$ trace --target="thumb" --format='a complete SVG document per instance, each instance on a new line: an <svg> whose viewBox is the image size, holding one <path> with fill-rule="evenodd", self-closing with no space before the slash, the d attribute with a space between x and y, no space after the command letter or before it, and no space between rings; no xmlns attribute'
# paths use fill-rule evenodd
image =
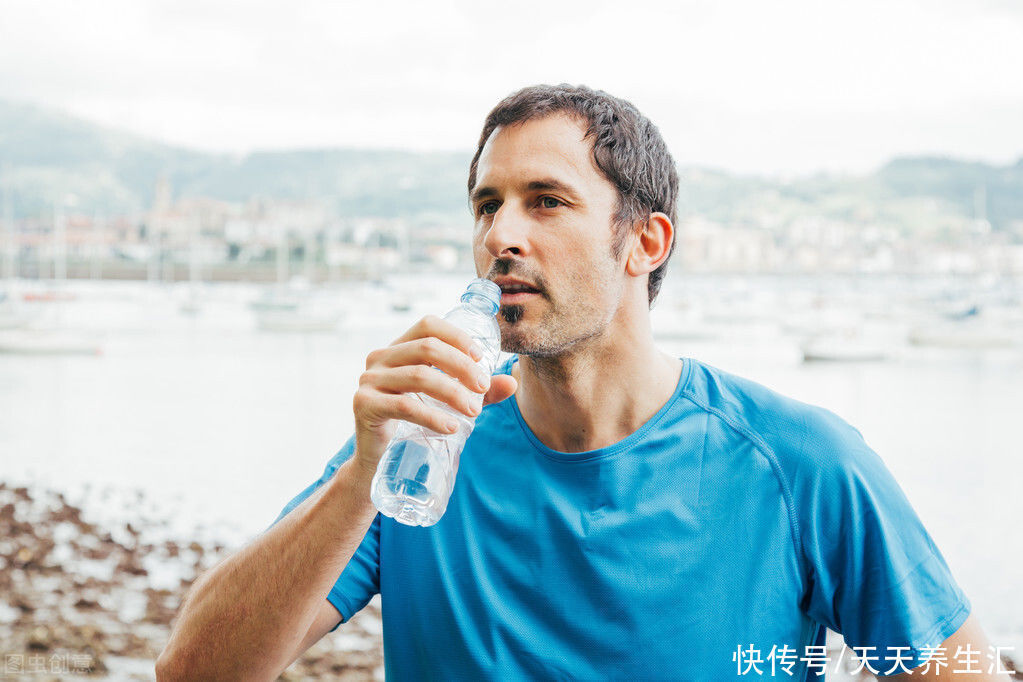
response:
<svg viewBox="0 0 1023 682"><path fill-rule="evenodd" d="M500 374L492 376L490 387L484 397L483 405L488 405L502 401L514 394L517 389L517 382L512 376Z"/></svg>

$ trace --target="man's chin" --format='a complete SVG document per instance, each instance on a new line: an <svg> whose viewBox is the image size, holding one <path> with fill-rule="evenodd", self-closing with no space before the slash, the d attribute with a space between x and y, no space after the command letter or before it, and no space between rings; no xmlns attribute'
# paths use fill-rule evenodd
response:
<svg viewBox="0 0 1023 682"><path fill-rule="evenodd" d="M511 353L522 356L541 357L549 357L559 354L562 349L558 347L552 346L537 334L535 329L526 329L521 322L511 328L502 322L501 350L506 353Z"/></svg>
<svg viewBox="0 0 1023 682"><path fill-rule="evenodd" d="M510 327L502 321L500 324L501 328L501 351L508 353L512 353L522 355L529 355L536 344L534 339L518 325Z"/></svg>

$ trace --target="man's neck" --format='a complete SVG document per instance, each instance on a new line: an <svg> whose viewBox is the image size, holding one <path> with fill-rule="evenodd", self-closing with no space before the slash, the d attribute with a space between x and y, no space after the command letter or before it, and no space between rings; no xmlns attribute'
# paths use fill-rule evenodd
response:
<svg viewBox="0 0 1023 682"><path fill-rule="evenodd" d="M610 446L636 431L666 403L677 387L682 367L681 361L661 352L655 346L648 330L634 338L623 338L617 334L617 342L596 341L562 356L547 358L521 357L512 372L519 383L516 399L524 419L535 435L548 447L562 452L581 452Z"/></svg>

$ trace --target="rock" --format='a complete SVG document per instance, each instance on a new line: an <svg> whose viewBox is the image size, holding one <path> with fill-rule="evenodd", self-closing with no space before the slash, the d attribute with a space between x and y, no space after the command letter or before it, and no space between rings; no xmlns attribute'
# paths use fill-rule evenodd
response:
<svg viewBox="0 0 1023 682"><path fill-rule="evenodd" d="M89 610L94 610L100 608L99 602L81 597L74 604L75 609Z"/></svg>
<svg viewBox="0 0 1023 682"><path fill-rule="evenodd" d="M88 665L78 670L79 673L86 672L91 675L101 675L110 671L102 658L94 651L90 649L86 649L83 654L88 657Z"/></svg>
<svg viewBox="0 0 1023 682"><path fill-rule="evenodd" d="M53 641L53 636L51 630L45 626L37 626L30 631L27 643L28 649L32 651L48 651Z"/></svg>
<svg viewBox="0 0 1023 682"><path fill-rule="evenodd" d="M121 655L133 658L150 658L155 660L159 653L159 650L155 648L151 642L133 633L130 632L125 635L125 643Z"/></svg>
<svg viewBox="0 0 1023 682"><path fill-rule="evenodd" d="M22 594L16 594L11 597L10 602L11 606L18 609L24 613L31 613L35 611L35 606L29 602L26 595Z"/></svg>
<svg viewBox="0 0 1023 682"><path fill-rule="evenodd" d="M1008 654L1003 652L1001 656L1004 670L1013 671L1007 675L1005 679L1023 680L1023 656L1018 655L1015 659Z"/></svg>
<svg viewBox="0 0 1023 682"><path fill-rule="evenodd" d="M137 558L133 556L122 559L115 568L115 573L119 573L131 575L142 576L148 575L148 571L140 565Z"/></svg>
<svg viewBox="0 0 1023 682"><path fill-rule="evenodd" d="M15 555L15 562L18 567L24 568L32 564L35 559L35 555L32 549L23 546Z"/></svg>
<svg viewBox="0 0 1023 682"><path fill-rule="evenodd" d="M84 549L83 553L86 558L94 560L103 560L110 556L115 547L107 543L105 543L96 548L88 548Z"/></svg>
<svg viewBox="0 0 1023 682"><path fill-rule="evenodd" d="M147 594L147 601L144 619L145 622L167 625L171 622L176 612L176 603L173 608L167 605L168 598L159 593L161 591L152 591Z"/></svg>

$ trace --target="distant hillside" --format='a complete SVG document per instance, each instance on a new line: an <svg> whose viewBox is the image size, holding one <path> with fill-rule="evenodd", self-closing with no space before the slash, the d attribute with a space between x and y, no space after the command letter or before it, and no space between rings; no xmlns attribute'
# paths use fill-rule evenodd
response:
<svg viewBox="0 0 1023 682"><path fill-rule="evenodd" d="M944 158L912 158L894 160L882 168L876 175L878 183L889 192L902 197L919 196L933 196L942 198L960 207L964 214L975 217L978 210L985 212L987 218L996 229L1007 227L1011 222L1023 220L1023 157L1013 166L997 167L979 163L970 163Z"/></svg>
<svg viewBox="0 0 1023 682"><path fill-rule="evenodd" d="M170 180L175 197L203 196L241 202L254 197L322 200L342 215L392 217L432 216L465 219L465 184L470 153L420 153L378 150L324 149L253 153L240 158L203 153L161 144L39 108L0 100L0 174L5 167L15 215L45 215L60 197L74 193L79 210L126 214L150 206L157 180L162 174ZM997 230L1023 219L1023 161L1004 167L939 158L896 159L870 175L855 177L819 175L787 182L698 168L681 168L683 184L680 211L683 215L701 215L728 225L759 224L766 214L783 221L796 216L815 215L845 220L889 220L907 227L932 224L936 215L975 217L982 210Z"/></svg>
<svg viewBox="0 0 1023 682"><path fill-rule="evenodd" d="M135 210L151 201L156 176L163 171L173 182L200 174L224 161L209 156L156 143L35 107L0 101L0 174L7 173L10 193L16 215L34 214L48 210L57 199L69 193L77 195L80 208L115 212Z"/></svg>
<svg viewBox="0 0 1023 682"><path fill-rule="evenodd" d="M470 157L469 153L418 153L398 151L335 149L278 152L257 152L202 176L194 176L181 183L181 193L243 201L255 195L292 199L324 199L333 205L340 214L390 217L458 213L461 218L467 215L465 184Z"/></svg>
<svg viewBox="0 0 1023 682"><path fill-rule="evenodd" d="M342 214L389 217L458 213L465 216L465 183L470 153L418 153L401 151L334 149L252 153L241 158L197 152L157 143L39 108L0 101L0 176L6 167L15 214L20 216L46 213L63 195L74 194L81 210L117 213L136 211L152 204L157 179L162 175L169 179L175 196L202 196L240 202L256 196L290 199L323 199Z"/></svg>

